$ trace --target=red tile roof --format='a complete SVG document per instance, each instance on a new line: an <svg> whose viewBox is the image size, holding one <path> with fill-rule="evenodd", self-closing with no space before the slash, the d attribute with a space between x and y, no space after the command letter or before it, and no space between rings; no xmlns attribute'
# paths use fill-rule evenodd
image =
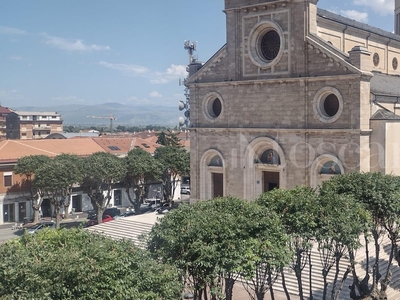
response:
<svg viewBox="0 0 400 300"><path fill-rule="evenodd" d="M54 139L48 140L44 139L38 140L0 140L0 163L5 161L12 162L16 162L19 158L30 155L47 155L51 157L64 153L75 154L81 156L88 156L96 152L105 152L105 150L101 147L92 139Z"/></svg>
<svg viewBox="0 0 400 300"><path fill-rule="evenodd" d="M0 106L0 114L7 114L11 112L13 111L9 109L10 108Z"/></svg>
<svg viewBox="0 0 400 300"><path fill-rule="evenodd" d="M148 140L135 137L114 137L102 136L104 137L92 138L106 151L114 154L121 155L126 154L131 150L135 148L141 148L150 153L154 154L155 149L160 146L160 145Z"/></svg>

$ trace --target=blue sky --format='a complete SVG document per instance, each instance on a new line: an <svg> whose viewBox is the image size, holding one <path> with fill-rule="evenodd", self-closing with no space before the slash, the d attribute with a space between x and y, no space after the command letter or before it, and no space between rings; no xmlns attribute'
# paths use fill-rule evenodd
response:
<svg viewBox="0 0 400 300"><path fill-rule="evenodd" d="M188 53L183 47L184 40L197 41L197 54L199 61L207 61L225 42L225 15L222 11L224 7L224 0L158 0L146 1L124 0L66 0L62 1L46 0L0 0L0 104L11 108L29 105L41 106L79 104L97 104L109 102L163 106L177 106L179 101L184 99L184 87L179 85L179 79L184 79L186 75L185 69L188 62ZM393 16L394 0L318 0L319 7L388 31L393 31Z"/></svg>

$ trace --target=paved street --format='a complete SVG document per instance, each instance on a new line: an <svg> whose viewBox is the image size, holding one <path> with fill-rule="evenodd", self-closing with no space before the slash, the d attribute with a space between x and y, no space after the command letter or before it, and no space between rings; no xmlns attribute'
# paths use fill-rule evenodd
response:
<svg viewBox="0 0 400 300"><path fill-rule="evenodd" d="M1 243L10 239L16 238L22 235L23 234L23 230L13 230L10 228L2 228L4 229L0 229L0 243Z"/></svg>
<svg viewBox="0 0 400 300"><path fill-rule="evenodd" d="M15 230L11 229L14 223L4 224L0 225L0 243L6 241L10 239L16 238L22 235L24 231L23 229ZM66 220L61 220L60 226L66 228L78 227L82 222L86 221L87 213L80 213L73 216ZM149 218L154 224L156 217L160 215L153 214L148 214L140 215L136 217L138 221L143 221L147 222ZM181 195L181 199L175 201L176 204L185 203L189 203L189 195ZM125 209L121 209L122 213ZM46 220L50 220L48 217Z"/></svg>
<svg viewBox="0 0 400 300"><path fill-rule="evenodd" d="M18 229L16 230L12 229L14 223L8 223L0 225L0 243L8 240L14 238L20 237L24 233L24 229ZM82 222L86 221L86 214L81 214L83 215L78 215L77 214L78 218L72 218L65 220L61 220L60 224L61 228L67 228L78 227ZM50 218L45 218L46 221L50 220ZM30 223L26 226L29 227Z"/></svg>

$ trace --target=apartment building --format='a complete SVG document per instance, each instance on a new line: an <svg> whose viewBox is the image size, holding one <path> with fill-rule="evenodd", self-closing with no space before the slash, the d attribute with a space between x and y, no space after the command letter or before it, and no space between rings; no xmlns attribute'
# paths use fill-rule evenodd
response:
<svg viewBox="0 0 400 300"><path fill-rule="evenodd" d="M56 112L29 112L16 111L9 113L6 119L6 139L41 139L45 138L50 134L57 133L61 133L63 130L63 122L60 114Z"/></svg>
<svg viewBox="0 0 400 300"><path fill-rule="evenodd" d="M11 113L12 112L9 108L0 106L0 139L2 138L6 138L6 119L7 115Z"/></svg>

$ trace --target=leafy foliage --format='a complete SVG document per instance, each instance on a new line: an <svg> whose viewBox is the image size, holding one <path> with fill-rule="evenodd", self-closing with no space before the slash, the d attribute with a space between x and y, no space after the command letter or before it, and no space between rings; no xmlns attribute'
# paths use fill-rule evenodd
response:
<svg viewBox="0 0 400 300"><path fill-rule="evenodd" d="M281 267L289 259L285 249L287 241L285 234L277 216L254 204L232 197L227 197L200 202L190 205L182 205L176 210L169 213L154 226L151 232L148 247L155 257L169 263L174 264L181 270L182 274L188 274L195 291L195 298L208 288L215 294L222 292L222 287L218 287L217 283L225 282L225 289L226 299L231 299L232 293L232 288L238 274L245 276L251 276L259 264L267 262L273 266Z"/></svg>
<svg viewBox="0 0 400 300"><path fill-rule="evenodd" d="M298 283L299 292L301 299L303 299L302 272L308 261L308 256L312 247L313 240L316 234L317 225L318 207L317 196L314 190L308 187L297 187L291 190L286 190L276 189L261 195L256 201L261 205L273 211L279 215L290 238L289 247L294 254L290 267L294 270Z"/></svg>
<svg viewBox="0 0 400 300"><path fill-rule="evenodd" d="M39 188L35 187L32 182L35 174L38 169L43 166L50 162L51 158L47 156L43 155L32 155L23 157L18 160L16 165L14 168L14 173L16 174L25 175L26 181L30 187L30 199L32 202L32 206L34 213L34 222L37 222L39 218L39 210L41 206L43 199L43 191Z"/></svg>
<svg viewBox="0 0 400 300"><path fill-rule="evenodd" d="M103 236L77 229L69 230L46 230L34 235L25 235L19 239L12 240L0 246L0 299L22 299L57 300L80 299L84 300L97 299L141 299L145 300L172 299L179 299L182 289L176 270L172 267L153 260L143 251L137 248L129 241L115 241Z"/></svg>
<svg viewBox="0 0 400 300"><path fill-rule="evenodd" d="M400 217L399 213L400 209L400 192L399 177L380 173L353 173L335 176L328 181L324 182L321 188L321 195L324 196L332 193L349 195L362 205L369 213L372 220L369 224L368 229L375 243L375 259L372 267L370 264L368 250L366 247L366 272L364 277L360 281L353 265L353 275L354 281L351 292L354 296L357 292L362 297L372 296L378 299L385 299L386 295L386 289L391 279L390 267L394 257L400 266L400 262L397 243L400 236ZM380 246L381 240L385 235L389 237L391 244L389 255L389 260L384 273L381 273L380 266ZM369 273L372 268L372 283L369 283ZM368 232L364 235L367 245L368 241ZM350 257L353 261L354 254L351 250ZM378 286L379 282L381 287Z"/></svg>
<svg viewBox="0 0 400 300"><path fill-rule="evenodd" d="M368 223L370 219L370 215L364 208L364 206L349 195L343 194L333 193L322 193L318 198L318 209L319 209L317 221L318 225L316 233L316 240L318 244L318 249L320 253L322 268L322 274L324 281L324 295L323 299L327 299L328 285L327 280L327 276L331 269L335 266L335 274L333 283L331 286L331 299L336 299L336 295L340 294L342 287L337 288L338 278L340 270L339 264L341 259L349 253L359 248L361 244L359 239L360 235L366 232Z"/></svg>
<svg viewBox="0 0 400 300"><path fill-rule="evenodd" d="M41 190L45 196L49 199L54 208L57 217L61 208L66 206L66 212L68 211L69 201L73 185L80 182L82 177L82 165L81 160L78 156L69 154L61 154L40 167L36 171L33 185ZM56 217L56 227L59 228L59 218Z"/></svg>
<svg viewBox="0 0 400 300"><path fill-rule="evenodd" d="M157 143L164 146L178 147L182 147L177 136L177 133L175 133L168 129L169 130L165 131L163 130L158 133L157 134L157 139L156 143Z"/></svg>
<svg viewBox="0 0 400 300"><path fill-rule="evenodd" d="M122 159L110 153L104 152L97 152L84 159L83 164L83 174L81 184L82 187L90 198L93 208L96 210L99 224L102 222L102 215L105 209L108 205L111 199L111 194L114 183L122 181L126 173L126 171Z"/></svg>
<svg viewBox="0 0 400 300"><path fill-rule="evenodd" d="M129 200L134 205L135 211L138 211L141 203L143 203L143 199L144 195L148 193L147 189L151 183L160 178L161 170L161 166L159 162L155 160L151 154L140 148L136 148L128 152L127 156L124 158L125 162L126 170L125 180L124 181ZM131 197L133 193L135 197Z"/></svg>
<svg viewBox="0 0 400 300"><path fill-rule="evenodd" d="M160 164L162 169L162 180L164 200L171 202L178 183L179 177L183 175L189 174L190 166L190 155L185 149L181 147L166 146L157 148L155 152L154 157Z"/></svg>

